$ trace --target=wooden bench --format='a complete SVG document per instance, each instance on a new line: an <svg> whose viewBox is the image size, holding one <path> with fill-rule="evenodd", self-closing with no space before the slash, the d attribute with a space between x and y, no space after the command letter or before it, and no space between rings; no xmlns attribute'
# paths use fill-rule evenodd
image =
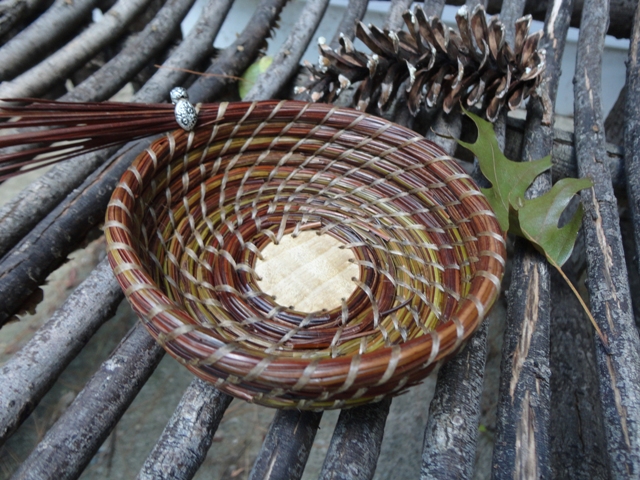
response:
<svg viewBox="0 0 640 480"><path fill-rule="evenodd" d="M334 413L267 410L245 404L228 409L231 399L200 379L175 381L187 390L166 384L155 395L183 396L159 438L149 440L147 461L128 460L125 440L118 447L111 433L152 374L163 383L163 368L154 373L165 352L137 322L112 352L71 398L55 397L62 413L45 431L32 413L61 376L70 383L88 349L97 349L119 330L110 320L124 296L104 259L36 332L0 368L0 478L80 478L109 478L108 462L120 462L115 470L130 478L140 469L139 478L208 478L295 479L312 473L323 478L373 478L381 457L377 478L484 478L631 478L640 475L640 346L633 308L637 302L638 252L640 241L640 114L640 13L632 2L588 0L583 2L489 2L488 12L500 11L506 26L527 11L546 21L547 88L554 97L568 24L580 25L575 80L575 130L571 136L544 124L540 105L531 103L526 122L510 119L496 127L511 157L535 159L554 151L554 180L567 175L590 176L596 185L581 194L585 218L578 247L566 270L574 282L584 278L592 312L609 341L609 352L601 345L569 289L532 248L515 240L501 303L463 350L422 385L400 398ZM212 44L232 4L231 0L207 0L194 29L182 39L178 24L194 4L194 0L0 1L0 97L46 95L71 101L104 101L128 84L134 86L133 102L161 102L174 85L189 85L193 102L234 97L233 77L240 76L253 61L276 25L285 0L261 0L246 27L230 47L214 53ZM56 166L27 187L0 210L0 326L37 298L39 287L89 236L94 239L114 185L141 147L137 144L95 153ZM301 57L327 7L328 0L308 0L269 76L262 79L253 99L290 96ZM607 133L620 144L607 144L600 100L603 39L608 27L613 35L631 38L625 99L614 108ZM258 452L233 442L230 432L215 438L219 424L234 415L232 409L256 419L241 424L262 444ZM436 136L434 130L463 135L460 114L438 115L423 133L453 154L455 143ZM350 0L339 32L353 36L353 25L367 10L367 1ZM410 1L393 0L384 27L399 28ZM101 28L90 27L94 7L118 13ZM16 453L36 426L40 439L30 455ZM205 461L213 441L211 457L220 451L233 458L216 467ZM439 0L423 5L428 14L439 15L445 3ZM532 194L539 194L551 185L551 175L538 180ZM121 440L146 426L118 426ZM413 125L412 117L391 115L396 122ZM186 70L205 70L212 75L195 78ZM21 30L27 38L21 42L7 42ZM82 40L70 48L62 46L76 35ZM45 48L35 46L34 38L47 38ZM120 329L132 317L120 312ZM11 80L38 63L30 75ZM67 78L76 88L65 92Z"/></svg>

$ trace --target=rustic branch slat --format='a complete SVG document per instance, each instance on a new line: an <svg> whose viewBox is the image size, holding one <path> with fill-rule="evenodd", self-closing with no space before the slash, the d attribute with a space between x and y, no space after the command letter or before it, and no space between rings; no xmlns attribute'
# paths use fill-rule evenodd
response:
<svg viewBox="0 0 640 480"><path fill-rule="evenodd" d="M125 337L107 361L105 361L53 427L47 432L43 439L12 477L15 480L62 480L78 478L159 363L164 353L163 349L149 334L142 324L138 323ZM137 359L132 363L131 358Z"/></svg>
<svg viewBox="0 0 640 480"><path fill-rule="evenodd" d="M316 412L293 410L277 410L253 467L249 476L249 480L274 480L283 479L296 480L301 478L322 416L322 412Z"/></svg>
<svg viewBox="0 0 640 480"><path fill-rule="evenodd" d="M206 70L205 75L197 79L189 89L189 96L192 102L201 102L210 101L222 93L225 87L235 82L234 78L242 74L256 58L266 39L271 37L271 30L275 25L287 0L261 0L247 25L236 41L219 54L210 67Z"/></svg>
<svg viewBox="0 0 640 480"><path fill-rule="evenodd" d="M443 10L446 3L445 0L425 0L422 6L423 10L428 17L437 16L441 16Z"/></svg>
<svg viewBox="0 0 640 480"><path fill-rule="evenodd" d="M548 435L550 403L550 393L549 386L550 374L548 353L550 320L549 273L546 260L525 241L517 238L514 245L512 280L507 296L508 308L502 355L496 437L493 458L493 478L550 478ZM538 182L537 192L543 192L543 182ZM546 184L550 186L550 175L546 175ZM530 159L542 158L534 154Z"/></svg>
<svg viewBox="0 0 640 480"><path fill-rule="evenodd" d="M338 419L331 441L319 478L325 480L370 479L374 476L383 438L385 425L392 399L388 398L376 404L342 410Z"/></svg>
<svg viewBox="0 0 640 480"><path fill-rule="evenodd" d="M0 369L0 376L12 387L0 389L0 404L4 406L0 411L0 446L10 436L34 409L62 372L104 322L113 316L117 307L124 297L108 263L105 259L36 333L33 338L4 365Z"/></svg>
<svg viewBox="0 0 640 480"><path fill-rule="evenodd" d="M278 52L274 57L273 62L270 66L257 80L244 99L249 101L275 98L278 93L295 74L303 54L310 42L329 4L329 0L309 0L293 28Z"/></svg>
<svg viewBox="0 0 640 480"><path fill-rule="evenodd" d="M485 321L482 327L472 336L463 350L440 369L435 394L430 406L428 422L425 431L422 458L421 479L430 480L450 478L468 479L473 477L479 418L480 418L480 397L483 386L488 326L489 322ZM469 397L471 401L460 401Z"/></svg>
<svg viewBox="0 0 640 480"><path fill-rule="evenodd" d="M628 180L627 187L628 201L634 230L635 246L635 266L640 270L640 61L639 57L640 43L640 6L635 13L632 37L630 43L629 55L627 65L626 88L626 97L624 113L625 126L624 131L625 173Z"/></svg>
<svg viewBox="0 0 640 480"><path fill-rule="evenodd" d="M8 80L34 65L49 53L60 47L65 40L84 24L91 21L91 11L98 5L98 0L79 0L72 2L57 0L49 9L26 28L0 48L0 64L2 68L0 72L0 81ZM28 11L27 2L14 2L15 9L24 8L23 14ZM0 33L5 27L5 12L0 9ZM8 21L7 25L17 22L17 18Z"/></svg>
<svg viewBox="0 0 640 480"><path fill-rule="evenodd" d="M623 86L614 104L608 114L604 122L606 141L620 146L624 145L624 130L625 126L626 86ZM629 83L628 68L627 70L627 84ZM633 50L633 40L629 48Z"/></svg>
<svg viewBox="0 0 640 480"><path fill-rule="evenodd" d="M493 459L493 473L496 478L510 478L517 476L547 478L551 476L549 459L550 377L549 357L550 305L550 285L549 266L543 257L527 242L519 238L515 241L511 283L508 295L508 308L502 355L500 393L498 406L496 440ZM551 3L545 24L545 46L547 53L547 77L540 90L554 105L557 92L565 43L573 1ZM554 135L552 126L544 123L544 113L541 101L531 101L529 107L522 152L523 161L536 160L552 153ZM528 191L528 197L534 198L543 194L551 187L551 172L539 176Z"/></svg>
<svg viewBox="0 0 640 480"><path fill-rule="evenodd" d="M188 480L192 478L204 460L212 443L214 435L227 408L233 398L217 390L209 383L195 378L186 390L173 415L166 426L158 442L150 453L137 477L140 480Z"/></svg>
<svg viewBox="0 0 640 480"><path fill-rule="evenodd" d="M338 48L339 44L339 40L342 35L352 40L354 39L357 22L361 21L366 12L369 0L349 0L347 10L330 43L329 46L334 49Z"/></svg>
<svg viewBox="0 0 640 480"><path fill-rule="evenodd" d="M574 81L575 128L576 148L580 176L592 178L595 187L581 192L582 203L585 211L583 230L585 236L588 271L588 283L591 311L609 344L608 350L596 339L596 350L611 476L615 478L628 478L640 474L640 341L633 316L626 268L620 233L617 204L606 165L602 110L600 101L602 62L605 32L609 11L608 2L600 0L588 0L584 3Z"/></svg>
<svg viewBox="0 0 640 480"><path fill-rule="evenodd" d="M598 388L597 368L595 354L593 347L595 332L574 294L557 272L551 270L551 305L553 324L550 341L550 360L552 371L550 382L552 407L550 418L550 433L551 441L550 464L553 478L572 480L610 478L609 458L606 453L606 444L601 403L598 395L593 395ZM565 272L573 282L577 284L579 277L571 266L565 266Z"/></svg>
<svg viewBox="0 0 640 480"><path fill-rule="evenodd" d="M17 27L20 22L24 21L39 8L46 6L47 0L0 0L0 39L6 35L8 35L14 27Z"/></svg>
<svg viewBox="0 0 640 480"><path fill-rule="evenodd" d="M83 65L106 46L123 34L126 28L151 0L121 0L105 14L101 20L84 31L71 42L64 46L35 66L11 80L0 84L0 98L32 97L43 95L49 89L57 83L64 82L71 73Z"/></svg>
<svg viewBox="0 0 640 480"><path fill-rule="evenodd" d="M127 44L124 49L97 71L60 99L64 101L105 101L115 94L141 70L155 58L179 32L180 24L196 0L168 0L156 15L136 37L134 41Z"/></svg>
<svg viewBox="0 0 640 480"><path fill-rule="evenodd" d="M400 29L404 26L404 21L402 16L406 11L410 9L412 4L412 0L392 0L389 9L389 13L385 21L384 25L384 29L396 31Z"/></svg>

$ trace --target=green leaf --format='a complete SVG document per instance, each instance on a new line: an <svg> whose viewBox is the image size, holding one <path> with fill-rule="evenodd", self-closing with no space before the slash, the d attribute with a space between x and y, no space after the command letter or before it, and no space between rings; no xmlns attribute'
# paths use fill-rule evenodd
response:
<svg viewBox="0 0 640 480"><path fill-rule="evenodd" d="M475 143L471 144L458 140L459 144L471 150L477 158L482 172L493 187L481 190L490 203L503 230L526 238L540 251L544 254L550 264L557 269L574 293L585 311L599 336L606 351L608 351L608 343L588 308L571 282L561 268L572 252L581 222L583 213L581 205L567 224L558 229L559 219L573 197L579 191L593 186L591 179L564 179L556 183L550 191L535 199L525 199L525 192L537 176L551 167L551 156L539 160L526 162L513 162L506 158L499 147L495 133L491 124L465 110L465 114L473 120L478 130L478 137Z"/></svg>
<svg viewBox="0 0 640 480"><path fill-rule="evenodd" d="M490 203L503 230L508 232L510 223L508 218L523 205L525 192L537 176L551 167L551 160L550 156L535 161L523 162L516 162L509 160L501 151L492 124L465 110L465 114L471 118L477 126L478 134L476 142L472 144L458 140L459 144L470 150L477 158L482 172L493 187L481 190Z"/></svg>
<svg viewBox="0 0 640 480"><path fill-rule="evenodd" d="M589 178L577 179L566 178L559 181L545 194L534 199L525 200L524 204L518 211L518 217L520 229L524 237L531 241L547 258L551 262L561 267L570 256L582 221L582 209L581 205L568 223L561 228L557 226L561 215L575 194L581 190L593 186L592 182Z"/></svg>
<svg viewBox="0 0 640 480"><path fill-rule="evenodd" d="M241 98L244 98L254 85L260 75L266 71L274 59L270 56L263 56L247 68L247 69L242 76L242 79L239 83L239 94Z"/></svg>

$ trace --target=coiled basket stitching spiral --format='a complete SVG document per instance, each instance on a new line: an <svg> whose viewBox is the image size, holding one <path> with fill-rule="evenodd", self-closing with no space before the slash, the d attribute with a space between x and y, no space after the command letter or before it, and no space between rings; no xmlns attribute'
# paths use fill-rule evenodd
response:
<svg viewBox="0 0 640 480"><path fill-rule="evenodd" d="M379 400L388 395L396 395L425 377L439 361L453 354L475 330L498 295L505 259L505 243L494 214L472 180L438 147L405 128L361 112L319 104L267 101L201 106L199 126L192 132L176 131L166 135L141 154L121 179L107 208L106 227L110 263L128 299L155 339L187 368L231 395L271 407L309 409L341 408ZM254 267L263 246L307 229L332 236L353 250L360 273L353 294L332 311L302 313L280 305L258 288Z"/></svg>

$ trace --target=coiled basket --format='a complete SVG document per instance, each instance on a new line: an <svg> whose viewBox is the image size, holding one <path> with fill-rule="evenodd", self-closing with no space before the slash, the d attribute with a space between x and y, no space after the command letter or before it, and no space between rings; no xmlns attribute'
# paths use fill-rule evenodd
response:
<svg viewBox="0 0 640 480"><path fill-rule="evenodd" d="M405 128L361 112L319 104L269 101L200 106L200 123L194 132L173 131L142 153L120 180L109 205L105 222L110 263L131 305L160 344L195 374L234 396L273 408L328 409L353 406L395 395L424 378L440 360L452 355L475 330L498 295L505 261L505 242L492 210L472 180L438 147ZM259 288L255 265L265 245L308 229L334 237L353 251L360 274L353 294L332 311L300 312L279 304Z"/></svg>

